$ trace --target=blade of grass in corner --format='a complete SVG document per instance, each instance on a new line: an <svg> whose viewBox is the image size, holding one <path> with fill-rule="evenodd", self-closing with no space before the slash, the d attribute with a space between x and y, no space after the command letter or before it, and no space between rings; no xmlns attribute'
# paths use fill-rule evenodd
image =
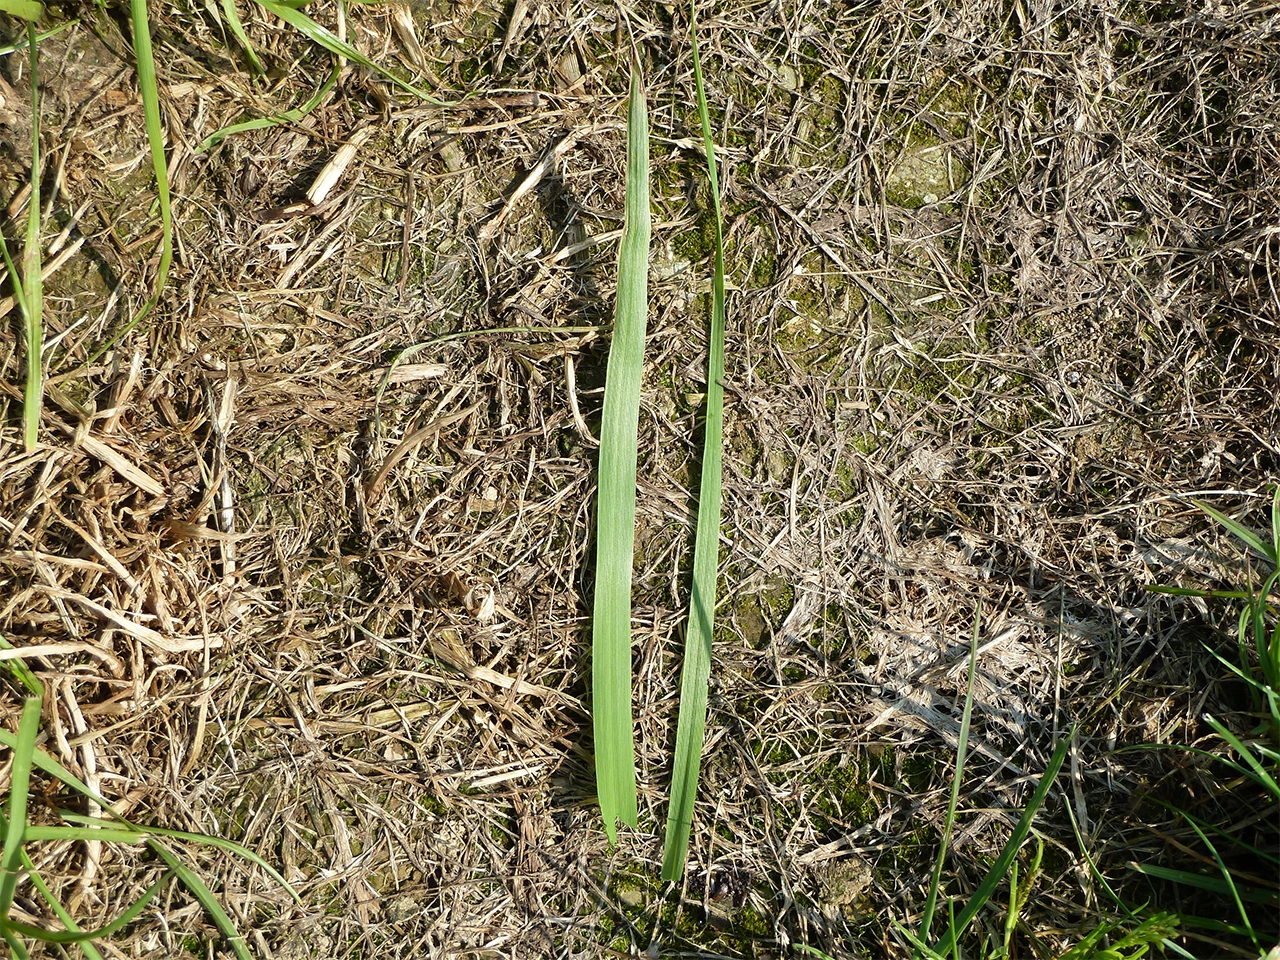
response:
<svg viewBox="0 0 1280 960"><path fill-rule="evenodd" d="M23 436L25 449L30 453L37 444L44 389L43 375L42 274L40 232L41 221L39 127L38 48L34 22L29 20L27 26L31 84L32 122L30 189L25 237L20 271L13 262L7 245L0 236L0 248L23 319L27 375L24 396ZM25 11L39 15L39 9Z"/></svg>
<svg viewBox="0 0 1280 960"><path fill-rule="evenodd" d="M634 827L638 823L631 702L631 588L634 539L638 413L646 327L648 264L651 229L647 106L638 62L633 60L628 121L627 185L624 230L620 243L615 323L607 366L598 473L596 570L593 617L592 702L598 800L609 840L616 843L617 820Z"/></svg>
<svg viewBox="0 0 1280 960"><path fill-rule="evenodd" d="M144 120L157 186L157 195L162 228L160 260L151 296L124 328L90 356L85 365L90 365L122 340L154 310L163 292L173 257L173 226L170 193L156 70L150 32L147 0L129 0L136 70L143 107Z"/></svg>
<svg viewBox="0 0 1280 960"><path fill-rule="evenodd" d="M404 80L373 61L357 49L302 12L276 0L255 0L258 4L293 27L313 42L334 54L379 74L398 88L427 102L437 105L452 105L435 97L418 87Z"/></svg>
<svg viewBox="0 0 1280 960"><path fill-rule="evenodd" d="M24 835L27 828L27 804L31 770L40 721L42 700L38 697L25 698L14 745L9 777L8 823L0 856L0 917L7 921L16 890Z"/></svg>
<svg viewBox="0 0 1280 960"><path fill-rule="evenodd" d="M976 670L977 649L981 623L981 604L976 608L974 628L972 632L965 700L960 727L952 786L941 842L929 887L919 935L920 940L927 940L931 929L938 891L947 851L954 826L967 749L972 712L974 679ZM1016 879L1014 885L1016 892Z"/></svg>
<svg viewBox="0 0 1280 960"><path fill-rule="evenodd" d="M215 896L197 875L174 854L163 845L155 841L149 841L150 848L163 859L170 869L195 897L210 916L231 947L238 960L252 960L244 939L229 916L221 906Z"/></svg>
<svg viewBox="0 0 1280 960"><path fill-rule="evenodd" d="M671 802L669 808L661 877L665 881L677 881L685 866L705 733L707 698L716 597L721 506L725 302L723 232L715 155L696 34L696 10L691 10L691 39L697 104L702 128L714 222L714 261L712 309L706 384L706 415L690 607L683 664Z"/></svg>

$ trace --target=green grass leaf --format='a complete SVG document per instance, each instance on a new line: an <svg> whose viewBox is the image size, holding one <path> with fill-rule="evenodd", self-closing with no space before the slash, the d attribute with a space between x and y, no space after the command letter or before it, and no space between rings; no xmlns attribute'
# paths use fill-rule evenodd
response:
<svg viewBox="0 0 1280 960"><path fill-rule="evenodd" d="M273 0L255 0L258 4L293 27L313 42L332 53L377 73L402 90L430 103L438 105L448 105L420 88L404 80L377 64L357 49L305 14L289 5Z"/></svg>
<svg viewBox="0 0 1280 960"><path fill-rule="evenodd" d="M616 843L617 820L636 826L637 809L631 699L631 591L634 537L638 416L647 314L648 263L651 229L647 106L638 63L633 61L630 93L625 224L620 244L615 322L607 368L599 461L596 566L593 618L592 701L598 800L609 840Z"/></svg>
<svg viewBox="0 0 1280 960"><path fill-rule="evenodd" d="M178 878L196 898L212 919L230 945L239 960L252 960L243 937L233 922L204 882L174 854L158 841L152 841L148 844L156 854L161 857Z"/></svg>
<svg viewBox="0 0 1280 960"><path fill-rule="evenodd" d="M1261 538L1258 534L1231 517L1200 500L1191 498L1192 503L1217 521L1253 551L1261 558L1269 561L1273 564L1277 564L1277 553L1274 547ZM1273 518L1273 530L1275 525Z"/></svg>
<svg viewBox="0 0 1280 960"><path fill-rule="evenodd" d="M931 945L934 950L939 949L940 945L956 941L1006 877L1010 867L1029 831L1035 815L1044 801L1065 759L1070 740L1068 736L1059 742L1033 795L1027 805L1012 834L994 863L962 912L953 922L947 932Z"/></svg>
<svg viewBox="0 0 1280 960"><path fill-rule="evenodd" d="M244 52L253 72L260 76L265 74L266 70L257 56L245 31L234 0L221 0L221 8L226 19L227 25L233 36Z"/></svg>
<svg viewBox="0 0 1280 960"><path fill-rule="evenodd" d="M31 770L39 728L42 700L37 697L29 697L24 700L17 734L10 745L13 752L9 773L8 821L5 832L3 848L0 852L0 918L7 920L16 890L25 831L27 827L26 813Z"/></svg>
<svg viewBox="0 0 1280 960"><path fill-rule="evenodd" d="M942 837L929 888L920 928L919 940L927 940L931 927L946 854L954 826L963 774L972 715L973 687L976 668L978 641L981 625L981 606L975 612L975 622L971 636L968 675L950 796ZM1010 882L1016 899L1016 873Z"/></svg>
<svg viewBox="0 0 1280 960"><path fill-rule="evenodd" d="M147 0L129 0L136 71L143 107L144 120L157 186L157 194L161 223L161 253L151 296L124 328L90 356L88 363L94 362L122 340L150 315L157 305L166 285L174 250L172 209L156 70L150 32Z"/></svg>
<svg viewBox="0 0 1280 960"><path fill-rule="evenodd" d="M714 222L714 261L712 309L707 376L705 432L694 551L690 612L687 626L673 774L672 796L669 809L661 877L666 881L678 880L685 866L705 733L708 684L716 602L720 519L721 521L725 290L722 222L715 155L696 34L696 11L691 11L691 36L696 96L703 135Z"/></svg>
<svg viewBox="0 0 1280 960"><path fill-rule="evenodd" d="M215 147L228 137L243 132L299 122L319 106L337 83L341 75L341 65L335 64L334 68L306 102L299 107L268 116L255 118L226 126L210 135L195 148L195 153L203 153Z"/></svg>
<svg viewBox="0 0 1280 960"><path fill-rule="evenodd" d="M43 5L33 0L0 0L0 12L32 22L38 20L43 14Z"/></svg>

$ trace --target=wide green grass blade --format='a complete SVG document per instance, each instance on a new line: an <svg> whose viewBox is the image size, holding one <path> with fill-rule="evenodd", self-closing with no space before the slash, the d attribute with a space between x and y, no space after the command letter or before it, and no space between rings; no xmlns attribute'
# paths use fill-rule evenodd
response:
<svg viewBox="0 0 1280 960"><path fill-rule="evenodd" d="M43 15L43 5L33 0L0 0L0 13L21 18L31 22L38 20Z"/></svg>
<svg viewBox="0 0 1280 960"><path fill-rule="evenodd" d="M636 826L637 809L631 699L631 589L634 537L638 414L646 328L648 263L651 229L647 106L638 63L633 62L630 92L625 225L620 245L615 323L607 367L599 462L596 567L593 619L592 698L598 800L609 841L616 842L617 820Z"/></svg>
<svg viewBox="0 0 1280 960"><path fill-rule="evenodd" d="M1065 759L1071 737L1066 737L1059 742L1035 791L1008 841L961 914L952 923L944 935L931 945L934 950L959 938L968 925L987 902L1008 873L1010 865L1017 854L1030 829L1034 817L1043 803Z"/></svg>
<svg viewBox="0 0 1280 960"><path fill-rule="evenodd" d="M725 295L723 235L716 162L696 34L696 11L691 11L691 39L697 104L702 128L714 222L714 261L712 309L706 388L706 417L694 555L690 611L683 664L672 790L661 875L666 882L678 879L685 867L705 733L708 683L716 599L720 521L721 517Z"/></svg>

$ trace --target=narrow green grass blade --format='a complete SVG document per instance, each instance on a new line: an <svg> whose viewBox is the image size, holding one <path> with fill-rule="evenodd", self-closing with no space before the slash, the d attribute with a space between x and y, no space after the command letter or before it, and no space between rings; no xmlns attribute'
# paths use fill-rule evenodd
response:
<svg viewBox="0 0 1280 960"><path fill-rule="evenodd" d="M1280 557L1280 485L1277 485L1273 493L1272 514L1272 547L1277 557Z"/></svg>
<svg viewBox="0 0 1280 960"><path fill-rule="evenodd" d="M1243 925L1247 930L1255 948L1260 949L1260 943L1252 925L1250 917L1241 899L1241 894L1234 881L1228 868L1214 845L1203 831L1191 820L1187 820L1208 849L1218 866L1224 882L1230 891L1230 895L1235 904Z"/></svg>
<svg viewBox="0 0 1280 960"><path fill-rule="evenodd" d="M0 860L0 918L7 918L14 898L19 872L24 832L27 828L26 815L30 775L41 713L41 698L28 697L24 701L15 742L12 746L13 754L10 767L8 818Z"/></svg>
<svg viewBox="0 0 1280 960"><path fill-rule="evenodd" d="M976 611L969 656L969 668L951 791L942 837L929 888L924 913L921 921L919 939L927 940L932 925L937 893L941 883L941 877L947 851L953 831L963 773L972 714L973 686L976 669L978 641L981 625L981 609L980 604ZM1016 878L1015 874L1012 897L1016 900Z"/></svg>
<svg viewBox="0 0 1280 960"><path fill-rule="evenodd" d="M960 915L950 926L947 932L932 945L936 951L940 945L957 940L972 920L990 898L1007 874L1010 864L1017 854L1030 829L1033 818L1043 803L1065 759L1071 737L1066 737L1059 742L1035 791L1014 830L997 859Z"/></svg>
<svg viewBox="0 0 1280 960"><path fill-rule="evenodd" d="M174 251L172 210L156 71L150 32L147 0L129 0L136 70L144 111L144 119L157 186L157 195L162 227L160 259L151 296L124 328L90 356L86 364L91 364L131 333L156 307L166 285Z"/></svg>
<svg viewBox="0 0 1280 960"><path fill-rule="evenodd" d="M6 922L10 928L32 939L50 943L75 943L81 945L89 941L108 937L122 929L137 918L173 875L171 871L165 873L157 882L147 889L141 897L114 920L102 927L91 931L72 930L62 931L47 931L42 928L14 921Z"/></svg>
<svg viewBox="0 0 1280 960"><path fill-rule="evenodd" d="M1206 503L1192 497L1191 502L1226 528L1260 557L1269 561L1273 564L1277 563L1277 555L1275 549L1254 532L1236 520Z"/></svg>
<svg viewBox="0 0 1280 960"><path fill-rule="evenodd" d="M712 309L706 388L706 417L694 555L691 599L683 664L671 802L669 809L661 877L666 881L678 880L685 866L705 733L708 683L716 601L720 520L721 516L725 295L723 236L716 161L696 34L696 11L691 9L691 38L697 103L703 135L714 222L714 263Z"/></svg>
<svg viewBox="0 0 1280 960"><path fill-rule="evenodd" d="M135 825L119 817L107 821L60 809L59 814L69 823L78 824L85 828L83 839L101 839L102 835L93 831L101 829L113 829L114 824L127 829L132 835L123 842L137 842L146 837L169 837L187 842L208 844L242 857L265 870L276 882L299 903L299 895L283 877L261 857L242 845L219 837L165 828ZM110 810L110 802L103 798L68 771L57 761L37 747L31 754L31 764L105 809ZM0 727L0 744L17 751L21 742L19 737ZM66 828L46 827L30 827L30 831L57 830Z"/></svg>
<svg viewBox="0 0 1280 960"><path fill-rule="evenodd" d="M341 66L336 64L328 76L307 101L299 107L266 117L261 117L229 125L220 129L209 136L197 146L194 152L203 153L211 149L228 137L240 133L258 129L263 129L290 123L296 123L303 119L322 103L324 99L336 85L341 75Z"/></svg>
<svg viewBox="0 0 1280 960"><path fill-rule="evenodd" d="M617 301L613 335L607 367L599 462L597 521L597 558L593 618L592 698L598 800L609 840L616 843L616 821L636 826L637 810L631 700L631 587L634 539L638 414L646 328L648 263L651 229L647 106L638 63L633 61L628 122L627 186L624 231L620 244Z"/></svg>
<svg viewBox="0 0 1280 960"><path fill-rule="evenodd" d="M43 378L42 271L40 233L41 221L40 181L41 177L38 65L38 49L34 22L27 22L30 66L32 119L30 195L23 257L22 308L25 324L27 378L24 397L24 446L29 453L37 446L44 388Z"/></svg>
<svg viewBox="0 0 1280 960"><path fill-rule="evenodd" d="M1134 870L1145 875L1208 891L1226 897L1232 896L1233 885L1218 877L1208 876L1151 864L1133 862L1130 866ZM1250 888L1240 888L1241 899L1276 906L1276 893Z"/></svg>
<svg viewBox="0 0 1280 960"><path fill-rule="evenodd" d="M36 35L35 42L39 43L68 29L79 24L79 19L70 19L49 30ZM28 47L30 43L28 39L24 37L9 44L0 46L0 57L6 56ZM41 16L43 12L42 5L37 4L41 9Z"/></svg>
<svg viewBox="0 0 1280 960"><path fill-rule="evenodd" d="M244 28L235 5L235 0L221 0L221 7L231 33L244 52L253 72L259 76L264 75L266 71L252 46Z"/></svg>
<svg viewBox="0 0 1280 960"><path fill-rule="evenodd" d="M313 42L334 54L347 59L377 73L402 90L434 105L449 105L414 85L404 80L375 63L356 48L343 40L302 12L276 0L255 0L264 8L289 24Z"/></svg>
<svg viewBox="0 0 1280 960"><path fill-rule="evenodd" d="M126 824L135 834L146 837L168 837L190 843L209 845L236 855L263 869L284 890L297 902L301 904L301 898L285 878L260 856L241 844L216 836L165 828ZM60 814L66 822L79 824L93 830L104 821L60 809ZM98 838L97 832L83 839Z"/></svg>
<svg viewBox="0 0 1280 960"><path fill-rule="evenodd" d="M54 895L36 869L29 855L23 850L22 863L27 872L32 885L41 895L67 930L74 932L79 930L78 926L70 915ZM79 948L88 960L103 960L102 956L90 942L80 943Z"/></svg>
<svg viewBox="0 0 1280 960"><path fill-rule="evenodd" d="M135 59L147 133L152 159L162 224L162 248L152 298L144 311L148 312L158 300L165 286L173 255L172 218L170 193L156 72L150 33L147 0L131 0L131 21L133 26Z"/></svg>
<svg viewBox="0 0 1280 960"><path fill-rule="evenodd" d="M162 858L173 872L195 897L210 916L230 945L239 960L252 960L243 937L239 932L234 923L219 903L217 899L196 873L186 866L178 857L157 841L152 841L148 844L154 852Z"/></svg>
<svg viewBox="0 0 1280 960"><path fill-rule="evenodd" d="M1266 769L1257 759L1252 751L1237 737L1223 725L1210 715L1205 714L1204 719L1235 751L1251 769L1252 773L1247 773L1270 793L1273 798L1280 800L1280 785L1269 774Z"/></svg>
<svg viewBox="0 0 1280 960"><path fill-rule="evenodd" d="M43 685L35 676L20 658L3 660L5 668L26 687L31 694L36 697L43 697L44 690ZM1 633L0 636L0 649L7 650L15 649Z"/></svg>

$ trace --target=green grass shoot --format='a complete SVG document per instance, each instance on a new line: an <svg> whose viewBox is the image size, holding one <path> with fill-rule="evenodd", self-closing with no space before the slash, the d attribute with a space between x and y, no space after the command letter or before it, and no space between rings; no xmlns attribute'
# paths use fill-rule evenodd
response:
<svg viewBox="0 0 1280 960"><path fill-rule="evenodd" d="M697 103L702 130L714 221L714 255L711 324L706 386L706 418L694 553L690 611L687 627L671 797L664 849L662 879L672 882L680 877L685 866L705 732L707 698L716 598L720 522L721 518L725 292L723 234L716 161L696 34L696 11L691 10L691 38Z"/></svg>
<svg viewBox="0 0 1280 960"><path fill-rule="evenodd" d="M1030 830L1032 822L1047 796L1066 757L1070 742L1070 735L1059 741L1039 782L1012 833L1000 853L959 916L954 919L943 936L933 943L932 950L937 951L944 944L954 944L1007 877L1011 866Z"/></svg>
<svg viewBox="0 0 1280 960"><path fill-rule="evenodd" d="M975 611L975 621L971 637L965 699L960 726L951 791L939 849L929 887L919 935L921 941L927 941L930 932L948 846L953 832L967 751L973 704L973 687L976 668L978 642L981 626L981 605ZM1016 873L1011 885L1016 889Z"/></svg>
<svg viewBox="0 0 1280 960"><path fill-rule="evenodd" d="M27 372L24 396L23 433L25 449L30 453L37 444L44 390L43 367L43 303L41 243L40 236L41 220L39 112L38 51L34 21L42 11L41 5L37 3L9 7L6 11L29 19L27 26L32 113L31 163L25 237L20 269L16 266L4 241L0 236L0 248L24 323L24 344Z"/></svg>
<svg viewBox="0 0 1280 960"><path fill-rule="evenodd" d="M382 76L396 87L427 102L438 105L449 105L384 68L357 49L289 3L276 0L255 0L261 7L277 16L313 42L337 56L344 58Z"/></svg>
<svg viewBox="0 0 1280 960"><path fill-rule="evenodd" d="M157 198L162 227L160 258L150 297L135 316L114 336L91 355L88 363L94 362L122 340L150 315L158 304L166 284L174 252L172 209L156 70L150 33L147 0L130 0L130 18L132 27L135 64L143 107L144 120L157 186Z"/></svg>
<svg viewBox="0 0 1280 960"><path fill-rule="evenodd" d="M638 416L647 316L648 264L651 228L647 105L638 62L633 60L627 128L628 133L625 220L620 246L615 324L607 366L599 461L596 567L593 617L592 702L598 799L608 838L616 843L617 820L636 827L637 807L631 696L631 591L634 539Z"/></svg>

